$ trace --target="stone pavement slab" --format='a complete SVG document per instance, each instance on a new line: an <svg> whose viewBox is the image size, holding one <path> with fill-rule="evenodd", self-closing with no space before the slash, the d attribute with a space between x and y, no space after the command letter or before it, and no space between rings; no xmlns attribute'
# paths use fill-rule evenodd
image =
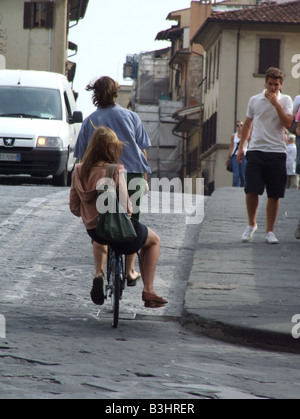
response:
<svg viewBox="0 0 300 419"><path fill-rule="evenodd" d="M266 196L261 197L258 218L258 230L251 242L242 244L241 237L247 223L244 190L235 188L223 188L216 191L208 202L190 275L184 304L183 323L187 326L213 337L276 350L300 352L300 340L292 337L292 330L300 335L300 323L291 323L294 315L299 314L300 321L300 241L295 239L294 235L300 216L300 190L288 190L285 199L281 201L281 206L275 233L280 241L278 245L265 244L265 212L267 200Z"/></svg>

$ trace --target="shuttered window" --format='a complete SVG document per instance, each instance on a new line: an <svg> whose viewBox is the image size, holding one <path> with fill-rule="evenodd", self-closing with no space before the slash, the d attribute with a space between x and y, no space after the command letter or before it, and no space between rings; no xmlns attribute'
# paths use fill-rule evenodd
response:
<svg viewBox="0 0 300 419"><path fill-rule="evenodd" d="M270 39L266 38L266 39L262 38L260 40L260 44L259 67L259 74L265 74L269 67L275 67L280 68L280 46L281 42L280 39Z"/></svg>
<svg viewBox="0 0 300 419"><path fill-rule="evenodd" d="M48 29L53 27L54 21L54 2L24 2L24 29L40 28L44 28Z"/></svg>

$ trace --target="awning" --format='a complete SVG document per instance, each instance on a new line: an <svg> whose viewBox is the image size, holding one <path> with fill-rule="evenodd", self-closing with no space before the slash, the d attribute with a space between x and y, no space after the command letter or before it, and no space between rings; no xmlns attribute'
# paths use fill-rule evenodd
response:
<svg viewBox="0 0 300 419"><path fill-rule="evenodd" d="M183 49L175 52L175 53L172 57L169 64L171 66L175 64L182 64L187 63L189 58L191 54L188 49Z"/></svg>
<svg viewBox="0 0 300 419"><path fill-rule="evenodd" d="M169 29L162 31L158 33L155 40L168 40L170 41L178 39L181 37L184 31L184 28L179 28L178 26L174 26Z"/></svg>
<svg viewBox="0 0 300 419"><path fill-rule="evenodd" d="M191 134L199 128L199 118L193 119L191 119L186 117L182 120L175 126L174 131L178 133L186 133L191 135Z"/></svg>
<svg viewBox="0 0 300 419"><path fill-rule="evenodd" d="M185 133L190 135L198 129L200 125L200 115L202 107L201 105L194 105L196 106L192 106L184 108L178 111L173 114L173 118L177 119L178 120L179 118L179 121L174 129L174 132L181 133Z"/></svg>
<svg viewBox="0 0 300 419"><path fill-rule="evenodd" d="M73 82L75 77L76 69L77 64L73 62L69 61L67 61L67 78L69 82Z"/></svg>
<svg viewBox="0 0 300 419"><path fill-rule="evenodd" d="M78 21L84 17L88 6L89 0L69 0L70 12L70 20L73 21Z"/></svg>

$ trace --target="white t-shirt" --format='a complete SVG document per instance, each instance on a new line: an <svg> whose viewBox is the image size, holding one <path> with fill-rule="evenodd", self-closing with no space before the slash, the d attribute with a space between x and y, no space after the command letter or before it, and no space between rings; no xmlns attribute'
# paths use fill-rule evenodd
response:
<svg viewBox="0 0 300 419"><path fill-rule="evenodd" d="M296 168L297 152L297 148L295 144L289 144L287 147L287 161L286 165L287 169L287 175L291 176L292 175L296 175Z"/></svg>
<svg viewBox="0 0 300 419"><path fill-rule="evenodd" d="M300 107L300 95L297 95L294 100L293 105L293 112L296 113Z"/></svg>
<svg viewBox="0 0 300 419"><path fill-rule="evenodd" d="M263 92L250 98L247 110L247 117L253 119L253 128L249 147L248 151L258 151L269 152L286 153L285 128L282 124L275 108L265 96L265 90ZM279 93L278 95L278 99L285 113L289 115L293 115L293 102L290 96Z"/></svg>

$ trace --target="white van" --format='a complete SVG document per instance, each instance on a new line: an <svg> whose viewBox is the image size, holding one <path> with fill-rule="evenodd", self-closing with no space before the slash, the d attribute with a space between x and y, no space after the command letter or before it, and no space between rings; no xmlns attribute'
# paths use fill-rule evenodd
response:
<svg viewBox="0 0 300 419"><path fill-rule="evenodd" d="M73 153L83 118L81 112L76 111L75 99L69 83L66 77L60 74L36 71L14 70L0 70L0 174L10 175L15 174L27 174L45 177L52 175L54 186L65 186L70 183L71 175L75 162Z"/></svg>

